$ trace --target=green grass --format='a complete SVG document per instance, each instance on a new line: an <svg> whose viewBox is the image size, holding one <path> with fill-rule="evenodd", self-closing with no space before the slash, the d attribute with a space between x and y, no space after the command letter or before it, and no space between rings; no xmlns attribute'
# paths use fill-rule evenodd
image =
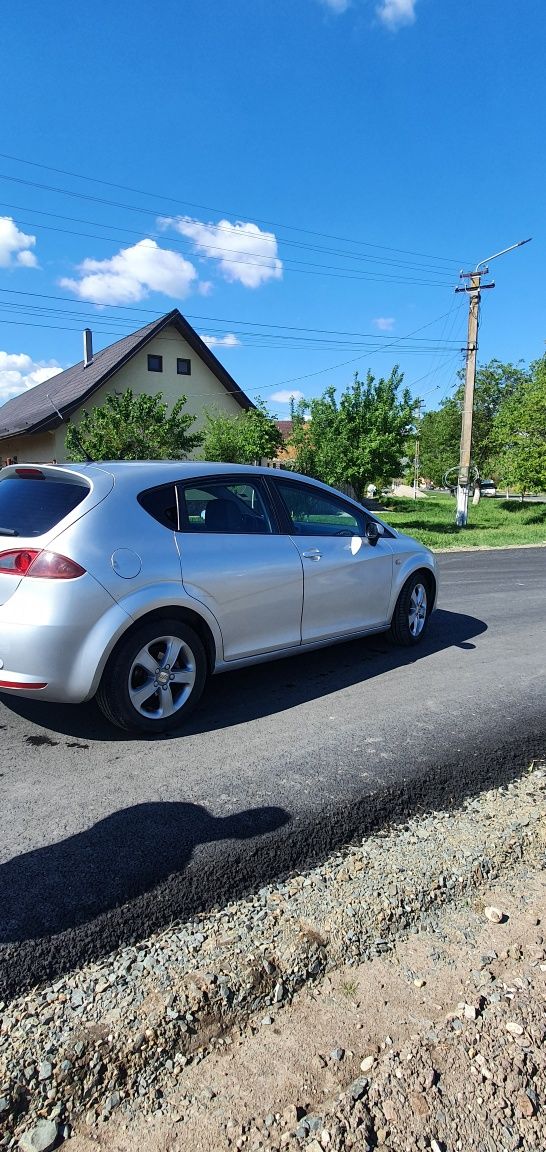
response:
<svg viewBox="0 0 546 1152"><path fill-rule="evenodd" d="M414 500L410 498L387 497L382 502L386 510L377 513L379 518L401 531L407 533L433 549L485 547L504 547L512 545L546 544L546 504L483 498L476 507L469 502L467 527L458 529L455 523L456 499L446 494L436 494Z"/></svg>

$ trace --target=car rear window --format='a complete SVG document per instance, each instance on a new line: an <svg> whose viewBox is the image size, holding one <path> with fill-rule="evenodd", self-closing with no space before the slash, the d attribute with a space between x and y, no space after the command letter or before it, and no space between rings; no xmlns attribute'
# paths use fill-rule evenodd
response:
<svg viewBox="0 0 546 1152"><path fill-rule="evenodd" d="M0 535L30 537L39 536L51 529L84 500L89 491L89 486L83 483L54 477L37 476L29 477L10 475L0 481Z"/></svg>

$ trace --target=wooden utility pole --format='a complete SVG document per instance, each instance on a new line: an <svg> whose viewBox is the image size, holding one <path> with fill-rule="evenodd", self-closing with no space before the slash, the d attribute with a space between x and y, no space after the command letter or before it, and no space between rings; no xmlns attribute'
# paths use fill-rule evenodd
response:
<svg viewBox="0 0 546 1152"><path fill-rule="evenodd" d="M478 339L480 295L482 290L496 287L494 283L482 284L481 280L488 272L487 264L498 257L529 242L530 238L519 242L497 253L478 264L474 272L461 273L460 277L469 281L468 285L456 288L455 292L466 292L469 297L468 331L466 353L465 382L457 491L456 526L463 527L467 525L471 461L473 409Z"/></svg>
<svg viewBox="0 0 546 1152"><path fill-rule="evenodd" d="M460 456L457 489L456 525L460 527L466 526L470 480L473 410L478 338L479 316L479 308L481 296L481 277L489 271L485 268L482 272L461 273L461 277L469 280L469 285L455 290L467 292L469 298L468 333L467 337L465 379L462 425L460 447ZM494 288L494 282L483 286L483 288Z"/></svg>
<svg viewBox="0 0 546 1152"><path fill-rule="evenodd" d="M414 457L413 495L413 499L417 499L417 493L419 484L420 464L420 411L423 401L419 401L416 405L417 410L416 433Z"/></svg>

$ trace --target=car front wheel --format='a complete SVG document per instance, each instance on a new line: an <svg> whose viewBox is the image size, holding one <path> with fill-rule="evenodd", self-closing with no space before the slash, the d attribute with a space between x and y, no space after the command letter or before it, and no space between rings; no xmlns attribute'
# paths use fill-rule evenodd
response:
<svg viewBox="0 0 546 1152"><path fill-rule="evenodd" d="M396 604L391 622L390 634L394 642L400 645L409 646L416 644L423 638L428 622L430 610L428 584L420 573L407 579L401 591Z"/></svg>
<svg viewBox="0 0 546 1152"><path fill-rule="evenodd" d="M178 620L164 618L145 622L122 640L111 656L103 674L97 694L97 703L108 719L120 728L150 732L162 732L178 727L195 707L202 693L206 677L207 665L205 653L201 640L191 628Z"/></svg>

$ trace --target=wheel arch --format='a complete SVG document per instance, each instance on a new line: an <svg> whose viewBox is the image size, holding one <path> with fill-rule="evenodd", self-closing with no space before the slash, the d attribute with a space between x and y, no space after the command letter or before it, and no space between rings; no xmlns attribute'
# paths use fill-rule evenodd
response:
<svg viewBox="0 0 546 1152"><path fill-rule="evenodd" d="M212 674L221 655L221 634L218 626L218 635L199 612L184 604L174 604L170 598L165 596L157 607L150 611L139 611L141 604L123 604L123 617L119 611L115 628L110 626L107 639L107 629L103 627L99 640L95 637L88 643L86 651L80 655L83 671L80 676L83 685L74 698L78 702L91 699L95 696L107 667L122 642L145 621L162 618L177 619L191 627L197 634L203 645L207 662L207 675ZM92 674L88 673L91 666Z"/></svg>
<svg viewBox="0 0 546 1152"><path fill-rule="evenodd" d="M144 613L131 621L130 625L121 634L110 652L102 670L101 677L108 664L115 655L119 647L130 635L144 624L164 619L177 620L190 626L202 642L207 661L207 671L209 675L213 672L217 659L217 652L215 639L212 631L208 624L199 613L183 605L173 605L166 604Z"/></svg>
<svg viewBox="0 0 546 1152"><path fill-rule="evenodd" d="M425 584L429 601L427 608L428 615L432 611L436 603L437 587L437 581L434 573L428 567L421 567L413 571L409 576L414 577L419 576ZM403 584L407 583L408 576Z"/></svg>
<svg viewBox="0 0 546 1152"><path fill-rule="evenodd" d="M430 616L435 604L436 582L434 573L426 566L412 568L402 583L391 616L389 632L391 641L397 645L405 647L413 646L422 639ZM419 593L419 599L414 601L416 587L424 592L424 602Z"/></svg>
<svg viewBox="0 0 546 1152"><path fill-rule="evenodd" d="M437 577L433 569L422 564L412 568L409 564L405 566L400 574L400 582L396 588L393 587L388 619L391 621L399 599L408 581L417 577L421 578L426 587L428 604L427 609L427 615L430 615L436 605L438 586Z"/></svg>

